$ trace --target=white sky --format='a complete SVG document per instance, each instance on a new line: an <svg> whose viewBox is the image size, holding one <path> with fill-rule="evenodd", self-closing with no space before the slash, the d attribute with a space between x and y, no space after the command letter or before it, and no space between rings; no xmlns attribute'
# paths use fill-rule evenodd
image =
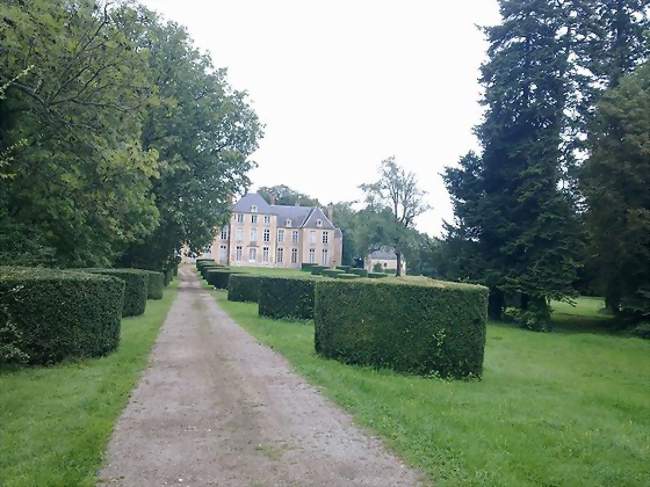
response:
<svg viewBox="0 0 650 487"><path fill-rule="evenodd" d="M327 1L289 0L141 0L144 4L186 27L200 49L209 51L216 66L229 68L229 79L234 88L247 90L255 110L266 127L260 147L253 157L260 166L251 173L254 186L284 184L326 202L361 199L358 184L374 181L380 160L395 154L398 163L415 172L433 210L420 217L417 228L431 234L440 234L442 219L449 219L452 214L448 197L439 175L445 165L454 164L463 153L477 146L471 129L480 119L478 68L485 56L486 43L476 25L492 25L499 20L496 0L331 0Z"/></svg>

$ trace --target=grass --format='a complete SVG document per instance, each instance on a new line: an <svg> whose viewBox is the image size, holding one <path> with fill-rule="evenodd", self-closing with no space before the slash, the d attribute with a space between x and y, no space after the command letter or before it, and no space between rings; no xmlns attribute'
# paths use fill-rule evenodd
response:
<svg viewBox="0 0 650 487"><path fill-rule="evenodd" d="M0 369L0 487L34 486L95 486L96 474L102 463L102 456L114 424L127 402L129 394L147 363L150 350L176 294L176 282L165 289L163 300L148 300L145 315L123 319L120 347L117 351L105 357L72 362L50 367L35 367L15 369Z"/></svg>
<svg viewBox="0 0 650 487"><path fill-rule="evenodd" d="M297 371L352 414L357 423L376 432L410 464L421 469L435 485L573 486L650 485L650 380L650 341L590 332L577 333L579 325L564 327L563 315L555 333L534 333L501 323L490 323L488 327L484 376L481 381L446 381L399 375L390 371L351 366L318 357L313 351L313 324L259 318L255 304L228 302L224 292L215 292L220 305L242 326L261 341L284 355ZM586 308L595 309L595 303L581 300L579 309L556 309L560 316L573 310L579 318Z"/></svg>

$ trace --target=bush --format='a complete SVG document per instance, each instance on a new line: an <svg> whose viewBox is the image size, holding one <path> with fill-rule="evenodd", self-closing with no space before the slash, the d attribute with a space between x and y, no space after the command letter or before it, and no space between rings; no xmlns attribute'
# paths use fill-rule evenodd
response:
<svg viewBox="0 0 650 487"><path fill-rule="evenodd" d="M358 279L361 277L355 274L343 273L335 276L334 277L338 279L350 280L353 279Z"/></svg>
<svg viewBox="0 0 650 487"><path fill-rule="evenodd" d="M388 274L381 272L368 272L367 275L367 277L375 279L379 279L384 278L388 276Z"/></svg>
<svg viewBox="0 0 650 487"><path fill-rule="evenodd" d="M349 281L318 281L315 293L315 350L322 355L349 363L364 364L424 375L436 374L445 377L481 376L484 351L488 292L485 287L436 281L386 282L365 280Z"/></svg>
<svg viewBox="0 0 650 487"><path fill-rule="evenodd" d="M362 277L367 277L368 275L368 271L362 268L351 268L349 271L349 273L355 274Z"/></svg>
<svg viewBox="0 0 650 487"><path fill-rule="evenodd" d="M217 289L228 289L229 279L232 274L240 274L240 272L228 269L216 268L211 268L206 271L206 279L209 284L213 286Z"/></svg>
<svg viewBox="0 0 650 487"><path fill-rule="evenodd" d="M165 285L165 276L163 272L160 272L148 270L142 270L146 273L147 279L147 299L162 299L163 295L163 289Z"/></svg>
<svg viewBox="0 0 650 487"><path fill-rule="evenodd" d="M168 286L169 284L173 279L174 274L173 270L168 268L164 270L163 274L164 282L164 286Z"/></svg>
<svg viewBox="0 0 650 487"><path fill-rule="evenodd" d="M345 271L338 269L325 269L321 271L321 275L323 275L329 277L336 277L336 276L341 274L345 274Z"/></svg>
<svg viewBox="0 0 650 487"><path fill-rule="evenodd" d="M0 362L25 362L33 364L49 364L68 358L77 358L101 356L115 349L119 345L120 330L125 284L116 278L79 272L39 268L0 267Z"/></svg>
<svg viewBox="0 0 650 487"><path fill-rule="evenodd" d="M374 264L372 269L373 271L378 273L380 272L384 272L384 269L381 263L378 262Z"/></svg>
<svg viewBox="0 0 650 487"><path fill-rule="evenodd" d="M323 271L329 269L329 268L324 266L320 266L316 265L311 268L311 274L314 275L322 275Z"/></svg>
<svg viewBox="0 0 650 487"><path fill-rule="evenodd" d="M319 267L318 264L314 263L302 263L301 266L301 270L306 271L310 271L315 267Z"/></svg>
<svg viewBox="0 0 650 487"><path fill-rule="evenodd" d="M95 274L101 274L116 277L123 280L125 284L124 295L124 302L122 315L126 317L140 315L144 313L148 294L148 278L147 271L139 269L123 268L90 268L78 270Z"/></svg>
<svg viewBox="0 0 650 487"><path fill-rule="evenodd" d="M268 277L259 282L259 315L278 319L284 318L305 319L309 319L313 318L314 297L314 290L315 280L308 278Z"/></svg>
<svg viewBox="0 0 650 487"><path fill-rule="evenodd" d="M203 279L207 279L207 271L213 269L223 269L227 270L229 269L225 267L220 265L214 264L209 264L202 266L200 270L199 271Z"/></svg>
<svg viewBox="0 0 650 487"><path fill-rule="evenodd" d="M348 272L347 271L352 267L348 265L340 265L335 268L338 269Z"/></svg>
<svg viewBox="0 0 650 487"><path fill-rule="evenodd" d="M258 302L259 294L259 290L260 282L266 277L250 274L232 274L229 279L228 288L228 301L253 302Z"/></svg>
<svg viewBox="0 0 650 487"><path fill-rule="evenodd" d="M632 331L632 334L640 338L646 339L650 339L650 322L642 322L635 326Z"/></svg>

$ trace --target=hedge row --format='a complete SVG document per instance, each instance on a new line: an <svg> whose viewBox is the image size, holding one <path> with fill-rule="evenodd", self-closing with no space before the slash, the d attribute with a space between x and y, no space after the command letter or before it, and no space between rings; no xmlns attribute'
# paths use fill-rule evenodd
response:
<svg viewBox="0 0 650 487"><path fill-rule="evenodd" d="M315 280L308 278L267 277L259 282L259 315L277 319L286 318L305 319L309 319L313 318L314 308L314 292Z"/></svg>
<svg viewBox="0 0 650 487"><path fill-rule="evenodd" d="M163 289L167 284L164 272L160 272L148 270L144 270L147 276L147 299L154 299L158 300L163 298ZM170 273L173 271L169 268L168 271Z"/></svg>
<svg viewBox="0 0 650 487"><path fill-rule="evenodd" d="M484 351L488 293L485 287L432 281L431 284L383 282L361 279L354 281L322 281L317 284L315 295L315 345L317 352L326 357L338 359L345 362L391 368L395 370L425 375L435 374L445 377L481 376Z"/></svg>
<svg viewBox="0 0 650 487"><path fill-rule="evenodd" d="M123 316L134 316L143 314L145 310L148 293L148 279L149 281L148 271L139 269L121 268L89 268L78 270L89 273L106 275L116 277L124 281L125 285L124 294Z"/></svg>
<svg viewBox="0 0 650 487"><path fill-rule="evenodd" d="M260 285L262 280L266 279L266 277L252 274L242 274L232 273L229 278L228 289L228 295L227 299L230 301L249 302L258 302Z"/></svg>
<svg viewBox="0 0 650 487"><path fill-rule="evenodd" d="M368 271L362 268L350 268L348 271L348 273L355 274L362 277L367 277L368 275Z"/></svg>
<svg viewBox="0 0 650 487"><path fill-rule="evenodd" d="M226 268L210 268L206 270L205 278L209 284L213 286L218 289L228 289L229 280L230 276L234 274L241 274L238 271Z"/></svg>
<svg viewBox="0 0 650 487"><path fill-rule="evenodd" d="M0 362L26 362L32 364L50 364L64 359L101 356L118 347L125 285L122 280L107 276L71 271L37 268L0 267Z"/></svg>

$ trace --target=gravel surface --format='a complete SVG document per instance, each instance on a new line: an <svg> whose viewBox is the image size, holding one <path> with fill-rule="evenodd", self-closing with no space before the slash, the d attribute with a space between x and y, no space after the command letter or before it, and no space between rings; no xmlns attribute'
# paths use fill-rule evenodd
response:
<svg viewBox="0 0 650 487"><path fill-rule="evenodd" d="M384 448L381 442L353 424L350 417L329 401L293 371L282 356L262 345L230 319L206 290L202 289L194 271L187 266L180 271L180 288L153 350L151 361L116 426L108 448L106 465L99 475L99 485L146 486L417 486L421 477Z"/></svg>

